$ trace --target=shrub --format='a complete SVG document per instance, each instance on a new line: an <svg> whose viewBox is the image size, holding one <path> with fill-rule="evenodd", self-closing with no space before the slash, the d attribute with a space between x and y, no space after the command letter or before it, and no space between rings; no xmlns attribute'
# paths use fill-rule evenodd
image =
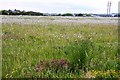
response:
<svg viewBox="0 0 120 80"><path fill-rule="evenodd" d="M91 47L91 41L89 40L84 40L80 41L77 41L71 45L66 47L65 49L65 53L68 54L68 57L70 61L71 65L71 70L74 71L78 69L84 69L82 70L86 71L86 66L87 58L89 51Z"/></svg>

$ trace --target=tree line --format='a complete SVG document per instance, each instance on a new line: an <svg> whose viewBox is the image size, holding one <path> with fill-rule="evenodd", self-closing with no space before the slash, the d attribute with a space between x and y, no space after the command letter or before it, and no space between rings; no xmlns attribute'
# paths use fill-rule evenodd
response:
<svg viewBox="0 0 120 80"><path fill-rule="evenodd" d="M44 13L31 11L27 11L23 10L24 11L16 10L17 9L12 10L8 9L10 10L0 10L0 14L5 15L24 15L37 16L85 16L89 17L90 16L94 16L107 17L120 17L120 14L115 14L114 16L110 15L102 14L89 14L77 13L71 14L73 13L66 13L62 14L58 13L60 14L54 13Z"/></svg>
<svg viewBox="0 0 120 80"><path fill-rule="evenodd" d="M16 10L12 10L8 9L10 10L1 10L0 13L3 15L30 15L39 16L43 15L43 13L30 11L23 11L25 10L22 11L18 10L14 9Z"/></svg>
<svg viewBox="0 0 120 80"><path fill-rule="evenodd" d="M5 15L25 15L38 16L84 16L84 14L80 13L77 14L76 12L76 14L68 13L61 14L59 13L60 14L54 13L49 14L51 13L46 13L36 12L30 11L26 11L22 10L24 11L16 10L17 9L13 10L8 9L10 10L2 10L1 9L0 14ZM92 16L90 14L86 14L86 16Z"/></svg>

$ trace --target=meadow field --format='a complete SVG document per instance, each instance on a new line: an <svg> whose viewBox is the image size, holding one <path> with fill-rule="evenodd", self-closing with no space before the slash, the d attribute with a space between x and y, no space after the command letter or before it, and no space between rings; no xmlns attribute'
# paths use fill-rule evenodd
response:
<svg viewBox="0 0 120 80"><path fill-rule="evenodd" d="M104 17L106 18L96 17L52 17L45 16L43 17L39 16L40 17L34 16L1 16L2 18L2 77L5 78L118 78L120 77L119 58L117 57L118 53L118 18L110 18Z"/></svg>

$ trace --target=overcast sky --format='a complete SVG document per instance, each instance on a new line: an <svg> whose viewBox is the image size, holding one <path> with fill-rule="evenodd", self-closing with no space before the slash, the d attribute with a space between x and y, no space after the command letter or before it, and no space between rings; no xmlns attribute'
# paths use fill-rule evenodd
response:
<svg viewBox="0 0 120 80"><path fill-rule="evenodd" d="M30 11L34 11L46 13L106 13L107 11L106 12L107 8L107 3L109 0L6 0L0 0L0 7L1 11L3 9L8 9L6 10L10 9L15 10L13 9L23 10ZM119 0L110 0L111 2L112 2L111 11L111 13L115 13L118 12L118 4Z"/></svg>

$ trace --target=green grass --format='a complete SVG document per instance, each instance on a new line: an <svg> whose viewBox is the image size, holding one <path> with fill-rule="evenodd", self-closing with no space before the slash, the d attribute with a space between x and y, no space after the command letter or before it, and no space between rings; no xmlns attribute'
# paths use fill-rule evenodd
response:
<svg viewBox="0 0 120 80"><path fill-rule="evenodd" d="M101 24L72 24L62 24L44 23L40 25L41 24L26 24L22 25L15 23L8 24L6 23L7 24L2 24L2 31L3 35L2 40L2 77L8 77L8 78L12 77L17 78L30 77L34 77L59 78L74 78L78 77L82 78L86 77L87 73L92 70L96 71L117 70L117 60L116 56L118 52L117 51L118 40L117 25ZM58 71L57 73L51 70L47 70L43 72L35 72L35 67L39 61L40 60L41 60L47 61L55 59L66 59L70 62L73 72L69 71L71 70L63 71ZM28 74L28 76L25 75Z"/></svg>

